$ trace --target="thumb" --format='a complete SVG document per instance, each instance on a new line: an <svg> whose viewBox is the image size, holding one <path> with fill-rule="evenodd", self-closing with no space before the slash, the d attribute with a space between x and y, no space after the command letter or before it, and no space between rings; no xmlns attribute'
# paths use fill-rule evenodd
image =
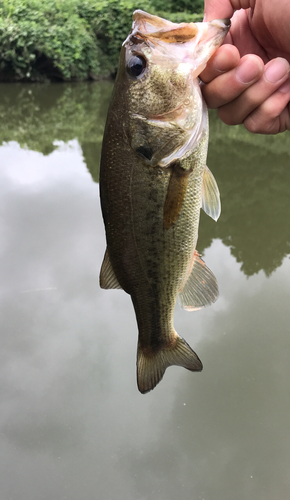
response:
<svg viewBox="0 0 290 500"><path fill-rule="evenodd" d="M205 0L205 7L204 9L205 17L204 21L211 21L215 19L220 19L231 18L233 15L235 10L244 9L251 7L251 0Z"/></svg>

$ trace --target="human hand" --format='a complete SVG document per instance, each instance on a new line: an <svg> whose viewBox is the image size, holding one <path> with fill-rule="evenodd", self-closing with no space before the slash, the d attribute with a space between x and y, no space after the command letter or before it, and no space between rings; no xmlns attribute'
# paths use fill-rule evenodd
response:
<svg viewBox="0 0 290 500"><path fill-rule="evenodd" d="M219 18L227 18L232 16L232 25L224 43L213 56L200 76L204 84L202 89L206 102L210 108L218 108L219 117L229 125L243 124L250 132L269 134L275 134L290 129L290 32L289 28L290 16L290 0L280 0L278 5L272 0L205 0L205 13L207 21Z"/></svg>

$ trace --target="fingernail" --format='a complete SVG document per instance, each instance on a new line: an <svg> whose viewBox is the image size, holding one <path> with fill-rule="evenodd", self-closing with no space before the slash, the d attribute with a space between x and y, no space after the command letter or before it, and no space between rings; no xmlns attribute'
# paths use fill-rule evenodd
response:
<svg viewBox="0 0 290 500"><path fill-rule="evenodd" d="M289 64L285 59L281 58L276 58L276 59L270 62L267 66L265 70L265 77L268 81L272 83L276 83L284 77L288 72L289 74L289 68L290 70Z"/></svg>
<svg viewBox="0 0 290 500"><path fill-rule="evenodd" d="M279 90L279 92L285 93L285 94L289 92L290 92L290 79L289 79L285 81L278 90Z"/></svg>
<svg viewBox="0 0 290 500"><path fill-rule="evenodd" d="M257 64L257 60L255 59L247 59L239 64L239 65L236 69L236 77L239 82L244 84L248 84L255 80L259 75L259 68Z"/></svg>

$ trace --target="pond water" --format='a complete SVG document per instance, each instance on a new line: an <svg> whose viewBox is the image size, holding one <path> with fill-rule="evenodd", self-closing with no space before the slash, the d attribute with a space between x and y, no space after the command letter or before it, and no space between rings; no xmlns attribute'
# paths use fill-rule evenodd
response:
<svg viewBox="0 0 290 500"><path fill-rule="evenodd" d="M103 128L112 85L108 83L86 83L71 85L0 85L0 203L1 209L0 238L0 310L1 332L0 369L1 407L0 420L0 500L153 500L249 500L286 499L290 486L290 218L290 133L275 137L252 136L240 127L226 127L212 113L208 164L221 187L222 213L217 224L202 213L198 248L219 281L220 298L209 308L191 314L176 308L175 321L177 331L185 337L203 361L204 369L199 375L175 366L168 369L161 383L145 397L137 391L135 371L137 328L130 297L120 290L105 291L99 288L98 275L105 248L105 240L99 200L98 169Z"/></svg>

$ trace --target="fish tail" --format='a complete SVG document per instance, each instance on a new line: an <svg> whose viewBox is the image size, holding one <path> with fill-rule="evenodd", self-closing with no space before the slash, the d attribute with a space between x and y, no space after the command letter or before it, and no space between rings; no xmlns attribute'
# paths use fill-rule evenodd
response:
<svg viewBox="0 0 290 500"><path fill-rule="evenodd" d="M146 354L142 348L143 347L138 346L137 359L137 382L139 391L144 394L153 389L162 380L166 368L172 365L178 365L192 371L201 371L203 367L201 361L197 355L183 338L176 334L174 345L167 348L164 348L155 353Z"/></svg>

